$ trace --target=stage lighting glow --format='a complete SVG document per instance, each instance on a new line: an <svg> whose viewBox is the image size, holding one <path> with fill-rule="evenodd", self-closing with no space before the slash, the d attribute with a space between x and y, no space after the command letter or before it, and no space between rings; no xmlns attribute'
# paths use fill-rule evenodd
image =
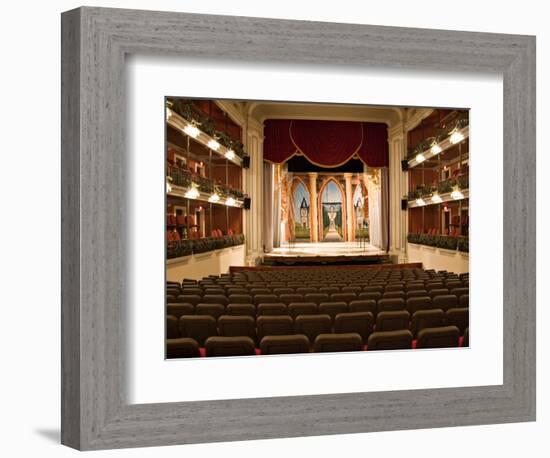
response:
<svg viewBox="0 0 550 458"><path fill-rule="evenodd" d="M216 140L211 139L208 143L207 146L211 149L215 151L219 149L220 145Z"/></svg>
<svg viewBox="0 0 550 458"><path fill-rule="evenodd" d="M186 134L193 138L197 138L200 133L199 129L191 124L187 124L183 130Z"/></svg>
<svg viewBox="0 0 550 458"><path fill-rule="evenodd" d="M419 206L424 206L426 204L424 200L422 198L418 198L417 200L416 198L416 204Z"/></svg>
<svg viewBox="0 0 550 458"><path fill-rule="evenodd" d="M431 146L431 150L430 150L432 154L436 155L442 152L442 148L436 143L435 143Z"/></svg>
<svg viewBox="0 0 550 458"><path fill-rule="evenodd" d="M233 150L229 150L225 153L225 157L229 160L233 160L235 158L235 154Z"/></svg>
<svg viewBox="0 0 550 458"><path fill-rule="evenodd" d="M451 194L451 197L455 200L463 199L464 197L463 193L462 192L458 190L454 190Z"/></svg>
<svg viewBox="0 0 550 458"><path fill-rule="evenodd" d="M456 144L464 140L464 135L461 133L457 131L454 131L450 137L450 141L452 144Z"/></svg>
<svg viewBox="0 0 550 458"><path fill-rule="evenodd" d="M235 199L231 197L230 197L228 198L227 198L225 203L226 203L227 206L234 206L236 203Z"/></svg>
<svg viewBox="0 0 550 458"><path fill-rule="evenodd" d="M421 153L420 153L416 155L416 158L415 158L418 163L421 163L425 161L426 160L425 156Z"/></svg>
<svg viewBox="0 0 550 458"><path fill-rule="evenodd" d="M220 197L216 192L209 197L208 201L212 203L216 203L219 202L220 198Z"/></svg>
<svg viewBox="0 0 550 458"><path fill-rule="evenodd" d="M439 194L433 194L431 198L431 201L435 203L441 203L442 201L441 195L440 197Z"/></svg>
<svg viewBox="0 0 550 458"><path fill-rule="evenodd" d="M199 197L201 195L195 186L192 186L184 195L184 197L191 199L195 199Z"/></svg>

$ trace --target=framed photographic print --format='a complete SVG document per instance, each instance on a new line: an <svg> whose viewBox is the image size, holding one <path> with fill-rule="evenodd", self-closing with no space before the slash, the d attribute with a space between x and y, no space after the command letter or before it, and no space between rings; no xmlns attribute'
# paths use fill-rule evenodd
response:
<svg viewBox="0 0 550 458"><path fill-rule="evenodd" d="M83 7L62 15L62 443L83 450L347 433L535 420L535 38L524 36Z"/></svg>

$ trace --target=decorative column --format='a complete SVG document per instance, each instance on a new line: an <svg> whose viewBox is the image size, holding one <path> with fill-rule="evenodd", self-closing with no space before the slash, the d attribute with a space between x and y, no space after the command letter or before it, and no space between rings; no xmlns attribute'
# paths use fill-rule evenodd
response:
<svg viewBox="0 0 550 458"><path fill-rule="evenodd" d="M353 224L353 202L352 179L352 173L344 173L345 185L345 193L346 215L346 240L351 242L355 239L354 235Z"/></svg>
<svg viewBox="0 0 550 458"><path fill-rule="evenodd" d="M245 212L245 220L247 255L246 261L248 265L254 265L258 263L263 256L262 225L262 219L261 217L263 209L262 201L263 191L263 125L249 116L247 121L245 133L246 145L246 150L250 157L250 168L245 170L245 191L251 198L251 209Z"/></svg>
<svg viewBox="0 0 550 458"><path fill-rule="evenodd" d="M310 205L310 227L310 236L311 242L318 242L319 240L318 233L319 235L318 222L317 199L317 180L318 174L314 172L308 173L309 179Z"/></svg>
<svg viewBox="0 0 550 458"><path fill-rule="evenodd" d="M390 195L389 208L390 230L390 254L397 256L399 262L405 262L406 258L407 212L401 209L401 200L407 193L407 173L402 171L401 162L405 157L405 131L403 123L399 124L389 129L388 133L389 151L389 171Z"/></svg>

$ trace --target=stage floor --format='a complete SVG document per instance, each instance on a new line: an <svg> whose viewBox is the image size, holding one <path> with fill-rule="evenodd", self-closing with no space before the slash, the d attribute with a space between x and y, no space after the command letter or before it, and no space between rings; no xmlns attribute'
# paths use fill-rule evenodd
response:
<svg viewBox="0 0 550 458"><path fill-rule="evenodd" d="M350 257L354 258L366 256L382 256L387 254L378 248L368 243L350 242L328 242L310 243L306 242L304 243L294 243L289 246L286 244L280 247L274 249L270 252L265 254L265 258L277 257L275 258L287 257L291 258L302 257Z"/></svg>

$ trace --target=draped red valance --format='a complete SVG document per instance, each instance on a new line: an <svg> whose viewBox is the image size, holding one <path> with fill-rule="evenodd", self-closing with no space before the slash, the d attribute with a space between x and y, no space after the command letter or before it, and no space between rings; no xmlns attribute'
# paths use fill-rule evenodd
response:
<svg viewBox="0 0 550 458"><path fill-rule="evenodd" d="M264 159L274 163L282 163L289 159L295 154L303 154L310 162L323 167L336 167L355 157L360 159L371 167L386 167L388 163L388 156L387 125L382 123L345 121L303 120L277 120L265 120L264 137Z"/></svg>

